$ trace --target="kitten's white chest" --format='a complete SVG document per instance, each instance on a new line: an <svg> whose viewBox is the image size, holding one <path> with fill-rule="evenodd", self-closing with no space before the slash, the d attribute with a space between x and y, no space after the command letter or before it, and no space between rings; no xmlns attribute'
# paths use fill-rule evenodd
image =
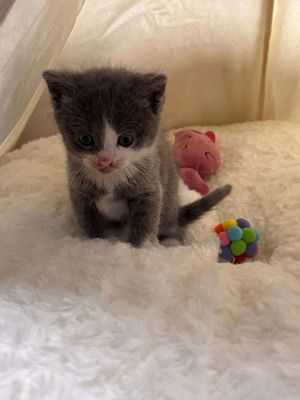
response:
<svg viewBox="0 0 300 400"><path fill-rule="evenodd" d="M113 220L119 220L127 216L128 214L128 208L127 203L123 200L115 200L112 193L109 193L103 196L102 196L96 201L96 205L99 212L103 214L107 217Z"/></svg>

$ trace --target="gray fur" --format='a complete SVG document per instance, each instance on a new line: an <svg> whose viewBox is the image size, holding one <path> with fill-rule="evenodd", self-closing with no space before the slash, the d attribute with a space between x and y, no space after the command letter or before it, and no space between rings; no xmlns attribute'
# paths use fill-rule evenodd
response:
<svg viewBox="0 0 300 400"><path fill-rule="evenodd" d="M178 175L172 157L169 143L164 133L159 130L160 114L166 82L164 75L134 73L123 69L96 69L81 73L45 71L44 76L51 95L57 122L64 141L67 152L70 196L78 222L87 235L91 237L108 238L115 235L127 241L137 248L147 241L157 238L161 241L174 239L183 244L186 225L196 220L205 212L211 209L230 192L231 187L227 185L213 192L208 196L184 207L180 207L178 199ZM90 175L83 166L82 157L88 152L79 148L76 139L79 133L88 132L94 137L94 148L88 151L96 154L102 148L103 138L104 120L109 122L118 133L130 132L135 137L134 150L139 151L148 147L152 150L119 173L121 178L111 187L105 184L101 186L95 177ZM125 201L129 212L120 219L109 218L98 210L96 202L109 193L116 200Z"/></svg>

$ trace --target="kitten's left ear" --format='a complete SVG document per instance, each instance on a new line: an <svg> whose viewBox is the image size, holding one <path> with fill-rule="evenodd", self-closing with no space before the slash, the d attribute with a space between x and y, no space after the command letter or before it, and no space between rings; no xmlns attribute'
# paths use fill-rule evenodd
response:
<svg viewBox="0 0 300 400"><path fill-rule="evenodd" d="M156 114L160 111L161 105L163 104L165 89L167 82L167 77L162 74L146 74L143 75L141 91L141 95L148 100L152 111Z"/></svg>

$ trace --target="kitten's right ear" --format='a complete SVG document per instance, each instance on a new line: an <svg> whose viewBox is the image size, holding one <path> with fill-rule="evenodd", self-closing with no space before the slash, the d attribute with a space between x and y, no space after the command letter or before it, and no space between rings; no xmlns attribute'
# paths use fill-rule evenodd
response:
<svg viewBox="0 0 300 400"><path fill-rule="evenodd" d="M163 102L165 89L167 81L167 77L162 74L149 73L140 75L137 87L139 91L139 95L144 99L146 99L148 104L149 104L151 109L154 114L158 114L159 111Z"/></svg>
<svg viewBox="0 0 300 400"><path fill-rule="evenodd" d="M67 73L48 70L43 73L43 77L47 84L49 92L51 96L52 102L55 110L58 110L65 101L72 96L72 94L76 88L71 75Z"/></svg>

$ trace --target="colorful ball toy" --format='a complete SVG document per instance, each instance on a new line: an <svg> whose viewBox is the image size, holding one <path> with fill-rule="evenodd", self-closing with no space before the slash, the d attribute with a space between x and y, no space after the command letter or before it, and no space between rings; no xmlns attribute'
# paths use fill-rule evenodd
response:
<svg viewBox="0 0 300 400"><path fill-rule="evenodd" d="M236 219L229 219L217 225L214 229L220 240L220 249L219 256L228 261L237 264L241 263L248 258L252 257L258 252L258 245L257 243L260 237L259 232L254 228L251 225L246 219L240 218Z"/></svg>

